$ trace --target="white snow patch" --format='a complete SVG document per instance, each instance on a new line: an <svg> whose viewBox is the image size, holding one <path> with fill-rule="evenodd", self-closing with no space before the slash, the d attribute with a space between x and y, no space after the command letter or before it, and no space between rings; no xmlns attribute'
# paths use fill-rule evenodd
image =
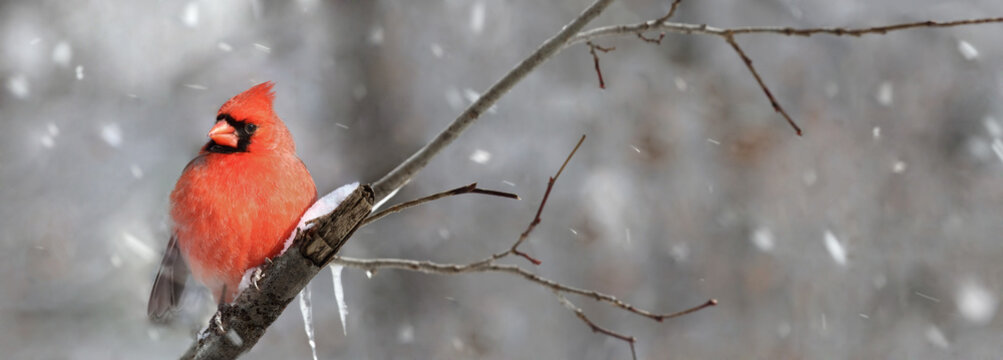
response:
<svg viewBox="0 0 1003 360"><path fill-rule="evenodd" d="M221 51L226 52L231 52L233 49L233 47L229 44L225 42L219 42L218 41L217 46Z"/></svg>
<svg viewBox="0 0 1003 360"><path fill-rule="evenodd" d="M144 261L154 261L156 257L156 252L146 243L142 241L137 237L127 231L123 231L121 235L125 246L132 251Z"/></svg>
<svg viewBox="0 0 1003 360"><path fill-rule="evenodd" d="M75 76L77 80L82 80L84 77L84 68L82 65L78 65L75 69Z"/></svg>
<svg viewBox="0 0 1003 360"><path fill-rule="evenodd" d="M61 41L55 45L52 51L52 61L58 65L65 68L69 66L71 61L72 61L73 53L71 45L65 41Z"/></svg>
<svg viewBox="0 0 1003 360"><path fill-rule="evenodd" d="M481 149L477 149L470 155L469 159L474 162L480 164L486 164L491 160L492 154L489 152Z"/></svg>
<svg viewBox="0 0 1003 360"><path fill-rule="evenodd" d="M447 89L444 95L448 105L455 110L459 109L463 106L463 102L462 97L457 89L452 87Z"/></svg>
<svg viewBox="0 0 1003 360"><path fill-rule="evenodd" d="M252 267L247 269L242 276L241 280L238 285L237 293L239 294L251 286L251 282L255 272L261 268L259 267Z"/></svg>
<svg viewBox="0 0 1003 360"><path fill-rule="evenodd" d="M297 234L302 231L311 228L314 224L305 224L308 222L331 212L360 185L357 181L340 187L316 201L304 214L301 218L295 230L291 232L286 240L281 253L284 253L291 245Z"/></svg>
<svg viewBox="0 0 1003 360"><path fill-rule="evenodd" d="M333 279L334 292L340 320L343 328L343 334L347 336L347 324L346 319L348 312L348 308L345 299L344 290L342 282L342 272L345 266L339 265L331 265L330 267Z"/></svg>
<svg viewBox="0 0 1003 360"><path fill-rule="evenodd" d="M448 229L444 227L440 227L437 232L440 237L445 240L450 238L451 233Z"/></svg>
<svg viewBox="0 0 1003 360"><path fill-rule="evenodd" d="M690 252L688 244L684 243L678 243L671 246L670 253L671 257L678 262L682 262L687 260L689 256Z"/></svg>
<svg viewBox="0 0 1003 360"><path fill-rule="evenodd" d="M638 147L634 145L630 145L631 149L633 150L637 153L641 153L641 151Z"/></svg>
<svg viewBox="0 0 1003 360"><path fill-rule="evenodd" d="M876 100L882 105L886 106L890 106L893 102L893 86L891 82L886 81L881 83L878 89L876 96Z"/></svg>
<svg viewBox="0 0 1003 360"><path fill-rule="evenodd" d="M6 85L7 90L13 95L18 98L21 99L27 98L30 94L30 85L26 77L20 73L9 78Z"/></svg>
<svg viewBox="0 0 1003 360"><path fill-rule="evenodd" d="M253 45L256 49L265 53L271 53L271 48L263 44L258 43L254 43Z"/></svg>
<svg viewBox="0 0 1003 360"><path fill-rule="evenodd" d="M991 148L998 158L1003 162L1003 140L997 138L995 139L994 139L991 145Z"/></svg>
<svg viewBox="0 0 1003 360"><path fill-rule="evenodd" d="M905 162L901 161L897 161L893 164L892 168L893 172L897 174L903 173L906 169L907 168L907 164Z"/></svg>
<svg viewBox="0 0 1003 360"><path fill-rule="evenodd" d="M472 103L476 102L480 97L480 94L472 89L468 88L464 90L464 95L469 102Z"/></svg>
<svg viewBox="0 0 1003 360"><path fill-rule="evenodd" d="M376 45L381 45L384 41L384 30L382 27L378 26L372 29L369 34L368 40L371 44Z"/></svg>
<svg viewBox="0 0 1003 360"><path fill-rule="evenodd" d="M304 329L308 338L308 342L312 352L313 360L317 360L316 344L314 334L311 299L311 294L309 284L306 285L300 293L299 300L299 304L304 323Z"/></svg>
<svg viewBox="0 0 1003 360"><path fill-rule="evenodd" d="M102 126L100 134L102 139L109 145L116 148L121 146L123 140L122 136L122 132L119 126L115 123L110 123Z"/></svg>
<svg viewBox="0 0 1003 360"><path fill-rule="evenodd" d="M774 247L774 237L771 230L768 227L762 226L753 231L751 238L752 243L760 250L766 252L771 251Z"/></svg>
<svg viewBox="0 0 1003 360"><path fill-rule="evenodd" d="M991 137L996 138L1003 136L1003 129L995 117L988 116L983 119L983 123L987 131Z"/></svg>
<svg viewBox="0 0 1003 360"><path fill-rule="evenodd" d="M371 279L373 276L374 275L372 271L371 270L367 270L365 274L367 278L367 279Z"/></svg>
<svg viewBox="0 0 1003 360"><path fill-rule="evenodd" d="M186 84L182 85L184 86L191 89L200 90L206 90L209 88L204 85L199 84L189 83L190 84Z"/></svg>
<svg viewBox="0 0 1003 360"><path fill-rule="evenodd" d="M483 31L485 21L486 11L486 7L484 1L477 1L473 6L471 10L470 21L470 26L472 31L476 34L478 34Z"/></svg>
<svg viewBox="0 0 1003 360"><path fill-rule="evenodd" d="M826 230L824 234L824 239L826 248L830 254L833 259L837 264L845 266L847 262L847 256L846 251L844 247L836 237L830 230Z"/></svg>
<svg viewBox="0 0 1003 360"><path fill-rule="evenodd" d="M141 179L144 175L144 173L141 167L136 164L132 164L131 166L130 164L130 172L135 179Z"/></svg>
<svg viewBox="0 0 1003 360"><path fill-rule="evenodd" d="M719 145L721 144L720 141L710 138L705 139L710 143L715 145Z"/></svg>
<svg viewBox="0 0 1003 360"><path fill-rule="evenodd" d="M49 135L54 136L58 136L59 134L59 130L58 126L53 123L48 123L46 126L47 131Z"/></svg>
<svg viewBox="0 0 1003 360"><path fill-rule="evenodd" d="M958 291L956 301L958 305L958 310L965 319L973 323L981 325L989 323L993 319L998 304L998 300L995 295L979 283L973 280L970 280L963 283Z"/></svg>
<svg viewBox="0 0 1003 360"><path fill-rule="evenodd" d="M199 8L197 3L193 1L187 3L183 9L182 13L180 17L182 22L187 26L193 28L197 26L199 21Z"/></svg>
<svg viewBox="0 0 1003 360"><path fill-rule="evenodd" d="M227 331L226 335L226 339L233 345L237 347L241 347L243 344L243 340L240 336L235 330L231 328Z"/></svg>
<svg viewBox="0 0 1003 360"><path fill-rule="evenodd" d="M440 44L436 43L432 43L430 46L430 50L435 57L438 58L442 58L444 55L444 50Z"/></svg>
<svg viewBox="0 0 1003 360"><path fill-rule="evenodd" d="M42 146L46 148L53 148L55 144L55 141L53 136L46 134L40 137L39 141Z"/></svg>
<svg viewBox="0 0 1003 360"><path fill-rule="evenodd" d="M118 254L114 254L110 256L109 261L112 266L116 268L120 268L122 266L123 262L121 258Z"/></svg>
<svg viewBox="0 0 1003 360"><path fill-rule="evenodd" d="M966 41L962 40L958 42L958 50L964 59L970 61L975 60L979 55L979 51L970 43Z"/></svg>
<svg viewBox="0 0 1003 360"><path fill-rule="evenodd" d="M872 137L873 135L874 140L880 140L881 136L881 128L876 126L872 130Z"/></svg>
<svg viewBox="0 0 1003 360"><path fill-rule="evenodd" d="M688 85L686 81L680 77L678 77L678 76L674 78L674 83L676 87L679 91L686 91L688 87Z"/></svg>
<svg viewBox="0 0 1003 360"><path fill-rule="evenodd" d="M932 344L937 347L941 349L948 349L950 345L948 341L943 333L937 326L931 325L926 329L925 334L926 339Z"/></svg>
<svg viewBox="0 0 1003 360"><path fill-rule="evenodd" d="M405 344L411 344L414 340L414 327L410 324L405 324L400 326L398 330L397 339L398 343Z"/></svg>

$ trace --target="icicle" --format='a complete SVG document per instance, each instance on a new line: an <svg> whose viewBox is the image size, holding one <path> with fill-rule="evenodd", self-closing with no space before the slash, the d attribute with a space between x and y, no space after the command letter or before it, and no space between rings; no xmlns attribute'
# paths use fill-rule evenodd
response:
<svg viewBox="0 0 1003 360"><path fill-rule="evenodd" d="M304 327L313 356L313 360L317 360L316 344L314 335L312 317L311 294L308 283L303 289L299 297L299 303L304 322Z"/></svg>
<svg viewBox="0 0 1003 360"><path fill-rule="evenodd" d="M343 328L343 332L347 337L347 326L346 319L348 312L348 308L345 301L344 292L341 275L344 268L342 265L330 265L333 280L334 292L339 314L340 320Z"/></svg>

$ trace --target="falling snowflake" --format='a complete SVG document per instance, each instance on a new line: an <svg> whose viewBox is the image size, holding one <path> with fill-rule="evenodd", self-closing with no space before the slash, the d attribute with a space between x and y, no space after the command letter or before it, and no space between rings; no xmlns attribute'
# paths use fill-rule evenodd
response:
<svg viewBox="0 0 1003 360"><path fill-rule="evenodd" d="M101 131L101 138L109 145L113 147L117 147L121 146L123 139L121 130L116 123L110 123L102 126Z"/></svg>
<svg viewBox="0 0 1003 360"><path fill-rule="evenodd" d="M469 159L474 162L480 164L485 164L491 160L492 154L486 151L481 149L477 149L470 155Z"/></svg>
<svg viewBox="0 0 1003 360"><path fill-rule="evenodd" d="M824 234L824 238L825 246L828 251L835 262L840 265L846 265L847 261L847 257L846 252L844 247L836 237L830 230L826 230Z"/></svg>
<svg viewBox="0 0 1003 360"><path fill-rule="evenodd" d="M881 83L879 87L876 95L876 99L881 105L886 106L890 106L893 102L893 86L890 82L886 81Z"/></svg>
<svg viewBox="0 0 1003 360"><path fill-rule="evenodd" d="M958 50L964 59L969 61L974 60L978 57L979 51L970 43L966 41L962 40L958 42Z"/></svg>
<svg viewBox="0 0 1003 360"><path fill-rule="evenodd" d="M754 245L761 251L768 252L772 250L774 246L774 237L770 229L766 226L757 228L752 234L751 240Z"/></svg>

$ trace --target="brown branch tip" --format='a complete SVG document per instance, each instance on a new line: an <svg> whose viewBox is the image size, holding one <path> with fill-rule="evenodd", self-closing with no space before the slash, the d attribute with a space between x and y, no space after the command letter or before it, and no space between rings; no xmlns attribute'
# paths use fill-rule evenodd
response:
<svg viewBox="0 0 1003 360"><path fill-rule="evenodd" d="M567 165L586 139L586 135L583 134L573 149L566 158L559 169L554 176L549 178L547 187L539 205L536 213L533 219L518 239L507 252L501 253L494 256L495 259L503 257L510 253L523 257L535 265L539 265L543 262L518 249L519 245L526 241L531 233L542 220L541 215L556 181L560 176Z"/></svg>
<svg viewBox="0 0 1003 360"><path fill-rule="evenodd" d="M600 89L605 89L605 83L600 67L600 61L596 50L606 53L615 50L615 47L611 47L607 48L595 44L590 41L586 43L589 47L589 52L593 58L594 62L594 67L598 77L599 85Z"/></svg>

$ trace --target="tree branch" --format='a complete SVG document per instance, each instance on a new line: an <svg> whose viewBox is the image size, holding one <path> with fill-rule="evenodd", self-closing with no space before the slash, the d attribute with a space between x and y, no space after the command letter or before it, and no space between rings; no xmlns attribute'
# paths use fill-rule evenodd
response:
<svg viewBox="0 0 1003 360"><path fill-rule="evenodd" d="M284 253L268 263L256 288L250 287L239 294L234 303L221 306L219 319L225 332L221 333L207 328L182 357L182 359L233 359L254 346L268 327L311 279L325 266L371 211L373 204L373 194L369 186L360 186L339 205L333 212L318 219L313 227L297 235L292 246Z"/></svg>
<svg viewBox="0 0 1003 360"><path fill-rule="evenodd" d="M584 26L602 13L613 0L597 0L555 35L546 41L536 50L491 87L430 142L420 149L373 185L376 201L380 201L390 194L407 184L435 155L453 141L485 111L493 105L506 93L533 70L564 48L567 41L581 30Z"/></svg>
<svg viewBox="0 0 1003 360"><path fill-rule="evenodd" d="M471 193L495 196L519 200L520 198L518 195L510 193L498 191L482 189L477 187L477 183L473 183L468 185L449 190L399 204L372 215L365 219L360 226L365 226L388 215L402 211L409 208L446 197Z"/></svg>
<svg viewBox="0 0 1003 360"><path fill-rule="evenodd" d="M421 260L397 259L391 258L363 259L335 256L332 263L374 272L384 268L407 270L429 274L450 275L483 272L491 272L506 273L519 276L529 281L559 293L565 293L578 295L611 305L618 308L659 322L691 313L708 307L717 305L717 300L711 299L698 306L674 313L655 313L635 306L606 293L569 286L553 280L535 274L516 265L495 263L495 259L489 257L483 260L465 264L455 264L439 263Z"/></svg>
<svg viewBox="0 0 1003 360"><path fill-rule="evenodd" d="M658 19L631 25L621 25L601 27L579 33L569 39L565 46L585 42L590 48L600 80L600 87L604 83L598 67L598 58L594 50L593 40L614 36L635 35L645 42L660 44L666 31L684 34L703 34L719 36L728 43L745 64L747 69L753 76L776 112L780 113L789 125L796 131L797 135L802 135L802 130L776 99L753 65L752 61L735 40L735 35L748 34L776 34L788 36L802 36L806 37L821 34L858 37L869 34L885 34L896 31L920 28L939 28L1003 22L1003 17L971 19L941 22L935 21L924 21L860 28L825 27L813 28L773 27L753 27L719 28L701 24L671 23L667 21L675 12L681 0L675 0L668 14ZM658 29L663 33L656 39L645 37L644 32Z"/></svg>

